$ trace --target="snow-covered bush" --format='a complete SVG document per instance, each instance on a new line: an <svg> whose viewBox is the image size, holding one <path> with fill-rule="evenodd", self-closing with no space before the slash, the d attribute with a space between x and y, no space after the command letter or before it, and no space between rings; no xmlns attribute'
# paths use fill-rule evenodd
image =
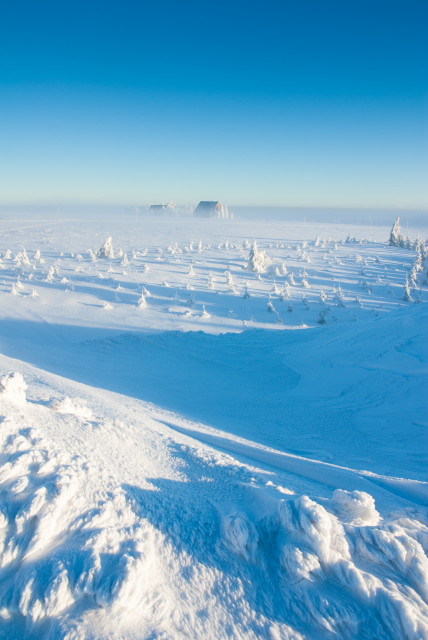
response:
<svg viewBox="0 0 428 640"><path fill-rule="evenodd" d="M143 292L142 292L137 304L139 308L147 308L147 305L146 298ZM144 290L144 287L143 288Z"/></svg>
<svg viewBox="0 0 428 640"><path fill-rule="evenodd" d="M264 251L260 251L257 246L256 242L254 239L250 252L247 267L247 271L258 273L263 273L270 264L270 260Z"/></svg>
<svg viewBox="0 0 428 640"><path fill-rule="evenodd" d="M100 258L105 258L112 259L115 257L113 247L112 238L110 235L105 241L103 245L102 245L97 253L97 257Z"/></svg>

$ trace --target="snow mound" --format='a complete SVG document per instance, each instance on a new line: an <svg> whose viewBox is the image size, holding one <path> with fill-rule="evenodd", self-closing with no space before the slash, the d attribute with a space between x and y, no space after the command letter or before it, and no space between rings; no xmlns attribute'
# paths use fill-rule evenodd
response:
<svg viewBox="0 0 428 640"><path fill-rule="evenodd" d="M6 375L0 378L0 393L3 398L17 404L21 404L26 402L26 392L27 386L21 373L15 372Z"/></svg>
<svg viewBox="0 0 428 640"><path fill-rule="evenodd" d="M93 418L93 414L90 408L86 406L85 401L78 398L73 398L66 397L60 400L55 400L50 404L51 408L60 413L65 414L69 414L86 420L90 420Z"/></svg>

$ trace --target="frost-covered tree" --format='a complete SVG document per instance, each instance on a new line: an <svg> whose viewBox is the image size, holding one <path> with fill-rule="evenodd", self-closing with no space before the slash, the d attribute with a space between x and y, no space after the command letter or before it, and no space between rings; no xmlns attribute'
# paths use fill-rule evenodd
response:
<svg viewBox="0 0 428 640"><path fill-rule="evenodd" d="M409 283L412 288L416 288L417 282L417 270L415 266L414 265L411 271L410 270L409 279Z"/></svg>
<svg viewBox="0 0 428 640"><path fill-rule="evenodd" d="M139 308L147 308L147 304L145 296L143 292L142 292L137 304ZM143 288L144 290L144 287Z"/></svg>
<svg viewBox="0 0 428 640"><path fill-rule="evenodd" d="M226 280L226 284L229 286L233 286L234 284L234 282L231 274L230 271L226 270L225 272Z"/></svg>
<svg viewBox="0 0 428 640"><path fill-rule="evenodd" d="M264 251L260 251L257 246L256 242L254 239L250 252L247 267L247 271L249 271L257 273L261 273L265 272L270 263L270 259L266 255Z"/></svg>
<svg viewBox="0 0 428 640"><path fill-rule="evenodd" d="M109 236L101 247L97 253L97 257L100 258L105 258L112 259L115 257L114 254L113 246L112 242L112 238L113 237Z"/></svg>
<svg viewBox="0 0 428 640"><path fill-rule="evenodd" d="M278 286L274 280L273 288L272 286L271 293L273 293L275 295L279 295L281 292Z"/></svg>
<svg viewBox="0 0 428 640"><path fill-rule="evenodd" d="M424 243L422 239L418 236L416 241L415 244L414 248L417 253L421 255L423 251L424 247Z"/></svg>
<svg viewBox="0 0 428 640"><path fill-rule="evenodd" d="M409 280L407 276L404 289L403 300L407 302L413 301L412 300L410 286Z"/></svg>
<svg viewBox="0 0 428 640"><path fill-rule="evenodd" d="M403 235L401 234L400 219L401 218L397 217L392 228L390 233L389 244L391 246L404 247L405 241Z"/></svg>

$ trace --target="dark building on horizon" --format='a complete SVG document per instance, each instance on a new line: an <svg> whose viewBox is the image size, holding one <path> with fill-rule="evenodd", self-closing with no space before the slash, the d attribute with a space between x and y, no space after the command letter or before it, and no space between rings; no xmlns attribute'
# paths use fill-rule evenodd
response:
<svg viewBox="0 0 428 640"><path fill-rule="evenodd" d="M194 216L197 217L209 218L211 217L224 218L228 218L229 216L227 205L226 206L222 205L219 201L200 201L194 211Z"/></svg>

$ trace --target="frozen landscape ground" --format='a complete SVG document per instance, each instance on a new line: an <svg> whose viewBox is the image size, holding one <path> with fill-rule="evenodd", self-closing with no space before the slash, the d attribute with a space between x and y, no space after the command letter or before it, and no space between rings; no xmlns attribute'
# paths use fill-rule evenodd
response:
<svg viewBox="0 0 428 640"><path fill-rule="evenodd" d="M428 485L426 479L427 426L427 262L423 251L388 246L390 227L247 220L202 220L125 215L60 218L2 214L0 241L0 550L0 637L66 639L333 639L428 639ZM428 235L424 228L408 230L413 240ZM257 250L252 271L247 266L255 240Z"/></svg>

